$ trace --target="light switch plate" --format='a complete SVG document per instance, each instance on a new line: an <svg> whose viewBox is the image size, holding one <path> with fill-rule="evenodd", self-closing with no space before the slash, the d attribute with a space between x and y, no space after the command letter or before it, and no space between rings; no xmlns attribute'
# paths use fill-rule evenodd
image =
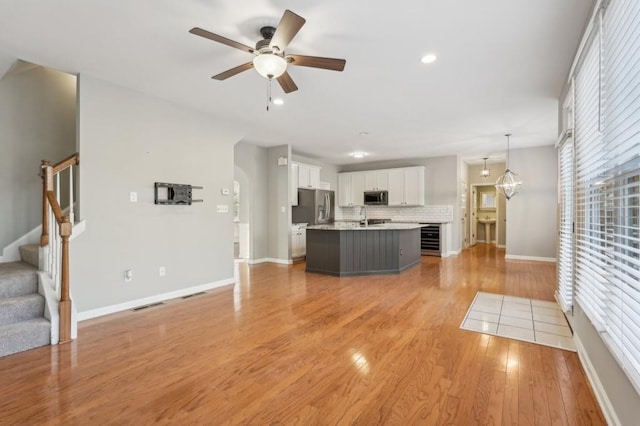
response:
<svg viewBox="0 0 640 426"><path fill-rule="evenodd" d="M229 206L227 205L217 205L216 210L217 213L228 213L229 211Z"/></svg>
<svg viewBox="0 0 640 426"><path fill-rule="evenodd" d="M134 191L130 192L130 202L136 202L138 201L137 192L132 192Z"/></svg>
<svg viewBox="0 0 640 426"><path fill-rule="evenodd" d="M227 188L222 188L221 191L222 195L228 195L230 194L230 190Z"/></svg>

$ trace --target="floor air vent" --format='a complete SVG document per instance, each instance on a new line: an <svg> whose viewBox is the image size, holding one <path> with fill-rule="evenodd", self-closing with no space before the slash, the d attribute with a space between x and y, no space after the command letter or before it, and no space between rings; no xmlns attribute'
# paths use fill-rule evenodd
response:
<svg viewBox="0 0 640 426"><path fill-rule="evenodd" d="M199 296L207 293L205 292L199 292L197 293L196 293L188 295L182 297L182 299L187 299L195 296Z"/></svg>
<svg viewBox="0 0 640 426"><path fill-rule="evenodd" d="M133 311L137 311L161 305L165 304L162 302L157 302L159 303L155 303L138 307L134 308L133 307Z"/></svg>

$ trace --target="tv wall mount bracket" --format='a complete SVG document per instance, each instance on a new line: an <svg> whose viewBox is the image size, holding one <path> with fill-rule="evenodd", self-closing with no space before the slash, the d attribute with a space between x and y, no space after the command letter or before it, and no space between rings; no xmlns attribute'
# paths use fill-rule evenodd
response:
<svg viewBox="0 0 640 426"><path fill-rule="evenodd" d="M195 202L203 202L203 199L192 199L192 189L204 189L200 186L194 186L186 184L165 183L159 182L154 182L154 203L158 205L190 205Z"/></svg>

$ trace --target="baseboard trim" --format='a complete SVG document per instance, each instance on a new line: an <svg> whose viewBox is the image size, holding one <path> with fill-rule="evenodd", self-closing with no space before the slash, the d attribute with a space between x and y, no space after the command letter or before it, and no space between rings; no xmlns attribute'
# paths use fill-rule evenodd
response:
<svg viewBox="0 0 640 426"><path fill-rule="evenodd" d="M620 421L609 399L590 359L580 339L574 333L574 340L579 358L596 397L599 403L608 424L613 425L621 425Z"/></svg>
<svg viewBox="0 0 640 426"><path fill-rule="evenodd" d="M255 264L264 263L273 263L289 265L293 263L294 262L290 259L286 259L266 258L262 258L258 259L251 259L246 262L251 265Z"/></svg>
<svg viewBox="0 0 640 426"><path fill-rule="evenodd" d="M515 260L537 261L544 262L550 262L554 263L557 261L556 258L530 256L512 255L506 254L504 259Z"/></svg>
<svg viewBox="0 0 640 426"><path fill-rule="evenodd" d="M452 250L441 254L441 257L447 257L454 256L460 254L462 250Z"/></svg>
<svg viewBox="0 0 640 426"><path fill-rule="evenodd" d="M78 313L78 321L82 321L111 314L150 304L177 298L204 291L236 283L235 278L227 278L227 279L178 290L166 293L151 296L122 303L94 309Z"/></svg>

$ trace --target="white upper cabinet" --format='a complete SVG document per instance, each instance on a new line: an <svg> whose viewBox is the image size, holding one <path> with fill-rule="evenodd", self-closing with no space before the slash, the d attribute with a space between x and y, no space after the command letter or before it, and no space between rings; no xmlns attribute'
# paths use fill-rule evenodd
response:
<svg viewBox="0 0 640 426"><path fill-rule="evenodd" d="M352 173L340 173L338 176L338 202L339 206L355 206L364 204L364 194L365 178L364 173L358 172L354 172Z"/></svg>
<svg viewBox="0 0 640 426"><path fill-rule="evenodd" d="M424 181L425 171L425 167L409 167L407 168L388 170L388 205L393 206L423 206L425 203L425 185Z"/></svg>
<svg viewBox="0 0 640 426"><path fill-rule="evenodd" d="M342 173L338 174L338 198L340 206L364 205L364 191L388 191L388 206L425 206L425 167L420 166L404 168Z"/></svg>
<svg viewBox="0 0 640 426"><path fill-rule="evenodd" d="M291 163L298 166L298 188L304 188L317 189L320 185L320 167L314 166L309 165L301 163Z"/></svg>
<svg viewBox="0 0 640 426"><path fill-rule="evenodd" d="M365 184L364 191L377 191L388 190L389 186L388 179L388 170L378 170L376 171L372 171L364 172L365 178Z"/></svg>
<svg viewBox="0 0 640 426"><path fill-rule="evenodd" d="M398 169L396 170L390 170L388 173L388 205L393 206L397 206L404 205L405 198L404 197L405 175L403 169Z"/></svg>
<svg viewBox="0 0 640 426"><path fill-rule="evenodd" d="M425 202L425 167L412 167L405 169L405 205L414 206L424 206Z"/></svg>

